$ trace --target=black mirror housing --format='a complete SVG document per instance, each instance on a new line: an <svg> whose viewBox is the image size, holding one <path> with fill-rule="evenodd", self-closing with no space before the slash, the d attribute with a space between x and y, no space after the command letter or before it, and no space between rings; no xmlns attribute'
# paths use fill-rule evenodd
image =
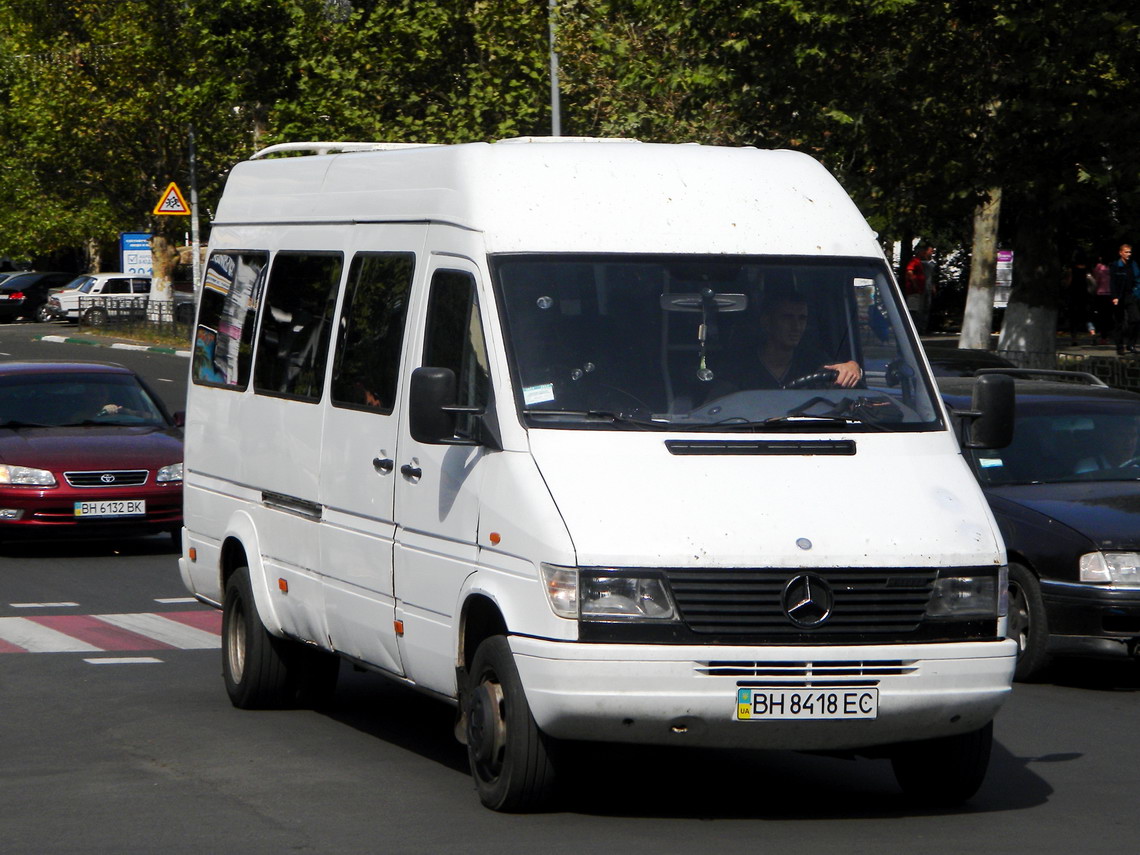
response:
<svg viewBox="0 0 1140 855"><path fill-rule="evenodd" d="M412 372L410 381L409 426L411 435L416 441L428 444L443 444L455 437L455 416L444 408L455 405L456 393L456 379L454 371L448 368L436 367L419 367Z"/></svg>
<svg viewBox="0 0 1140 855"><path fill-rule="evenodd" d="M1015 407L1014 382L1010 376L998 373L988 373L978 377L973 393L972 404L974 418L967 431L966 448L1003 448L1009 445L1013 438Z"/></svg>

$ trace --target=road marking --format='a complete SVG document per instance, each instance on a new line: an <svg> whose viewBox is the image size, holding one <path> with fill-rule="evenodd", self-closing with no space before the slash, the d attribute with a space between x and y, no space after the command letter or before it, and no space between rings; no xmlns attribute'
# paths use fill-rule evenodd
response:
<svg viewBox="0 0 1140 855"><path fill-rule="evenodd" d="M160 614L144 613L137 614L98 615L97 618L115 626L132 631L180 649L211 649L220 648L220 636L210 632Z"/></svg>
<svg viewBox="0 0 1140 855"><path fill-rule="evenodd" d="M156 598L155 602L162 604L192 604L198 602L194 597L174 597L172 598Z"/></svg>
<svg viewBox="0 0 1140 855"><path fill-rule="evenodd" d="M8 605L12 608L30 609L35 608L55 608L78 607L79 604L75 602L43 602L39 603L11 603Z"/></svg>
<svg viewBox="0 0 1140 855"><path fill-rule="evenodd" d="M113 658L84 658L84 662L95 665L147 664L152 664L156 663L161 664L163 660L152 657L117 657Z"/></svg>
<svg viewBox="0 0 1140 855"><path fill-rule="evenodd" d="M29 618L17 617L0 618L0 640L28 652L101 652L102 648L73 637Z"/></svg>
<svg viewBox="0 0 1140 855"><path fill-rule="evenodd" d="M221 613L211 608L157 613L94 615L58 614L21 617L0 617L0 653L52 653L73 652L92 653L182 649L220 649Z"/></svg>

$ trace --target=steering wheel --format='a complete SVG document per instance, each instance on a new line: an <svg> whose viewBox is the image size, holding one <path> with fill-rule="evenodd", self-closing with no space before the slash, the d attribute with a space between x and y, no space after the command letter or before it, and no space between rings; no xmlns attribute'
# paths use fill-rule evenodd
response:
<svg viewBox="0 0 1140 855"><path fill-rule="evenodd" d="M794 379L784 385L784 389L817 388L821 388L833 385L838 376L838 371L831 369L823 369Z"/></svg>

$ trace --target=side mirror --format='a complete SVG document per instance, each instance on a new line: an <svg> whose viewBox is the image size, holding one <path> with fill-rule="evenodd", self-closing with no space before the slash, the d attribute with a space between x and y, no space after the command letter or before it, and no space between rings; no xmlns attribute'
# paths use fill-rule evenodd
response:
<svg viewBox="0 0 1140 855"><path fill-rule="evenodd" d="M176 411L172 416L173 424L177 427L184 428L186 424L186 411Z"/></svg>
<svg viewBox="0 0 1140 855"><path fill-rule="evenodd" d="M444 408L455 405L456 393L456 377L452 369L436 367L420 367L413 371L411 377L409 411L409 427L411 435L416 441L431 444L440 444L455 438L455 416Z"/></svg>
<svg viewBox="0 0 1140 855"><path fill-rule="evenodd" d="M1009 445L1013 437L1015 408L1014 395L1014 381L1010 376L998 373L979 375L974 389L972 401L972 423L968 426L965 446L971 448L1003 448Z"/></svg>

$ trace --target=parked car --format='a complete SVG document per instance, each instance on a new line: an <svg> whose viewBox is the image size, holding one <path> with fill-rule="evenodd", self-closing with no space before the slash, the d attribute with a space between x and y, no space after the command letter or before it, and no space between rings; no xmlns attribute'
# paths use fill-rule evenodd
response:
<svg viewBox="0 0 1140 855"><path fill-rule="evenodd" d="M80 362L0 362L0 540L27 537L138 535L168 532L177 540L182 524L182 414L172 417L159 399L133 371L120 365Z"/></svg>
<svg viewBox="0 0 1140 855"><path fill-rule="evenodd" d="M43 309L47 303L50 290L64 285L74 279L74 274L59 272L22 272L11 275L0 281L0 321L10 321L21 317L43 321L49 319Z"/></svg>
<svg viewBox="0 0 1140 855"><path fill-rule="evenodd" d="M1009 563L1009 637L1017 639L1020 650L1015 678L1027 681L1040 673L1054 653L1140 655L1140 394L1109 388L1091 374L998 369L1015 377L1016 423L1013 442L1005 449L968 449L964 452L984 490L1006 543ZM969 410L974 378L943 378L938 381L944 398L953 409Z"/></svg>
<svg viewBox="0 0 1140 855"><path fill-rule="evenodd" d="M925 349L935 377L971 376L980 369L995 368L1015 368L1015 364L1006 358L987 350L950 347L927 346Z"/></svg>
<svg viewBox="0 0 1140 855"><path fill-rule="evenodd" d="M48 310L54 318L78 322L81 318L86 324L95 326L105 323L118 304L123 310L134 308L144 311L151 291L151 277L142 275L118 273L98 273L84 275L76 279L65 289L52 294L48 302Z"/></svg>

